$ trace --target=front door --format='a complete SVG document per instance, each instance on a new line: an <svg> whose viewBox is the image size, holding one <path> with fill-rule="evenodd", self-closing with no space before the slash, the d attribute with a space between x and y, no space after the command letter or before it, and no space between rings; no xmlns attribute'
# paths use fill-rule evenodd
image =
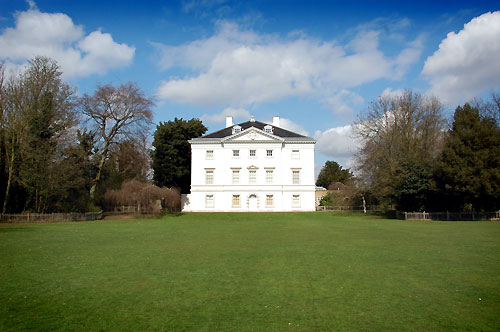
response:
<svg viewBox="0 0 500 332"><path fill-rule="evenodd" d="M249 202L248 200L249 207L249 211L257 211L258 206L257 205L257 198L255 194L253 194L249 196Z"/></svg>

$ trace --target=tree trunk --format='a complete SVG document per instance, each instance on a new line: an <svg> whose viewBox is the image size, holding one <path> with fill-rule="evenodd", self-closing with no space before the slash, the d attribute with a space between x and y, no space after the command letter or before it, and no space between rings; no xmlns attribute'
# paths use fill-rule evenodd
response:
<svg viewBox="0 0 500 332"><path fill-rule="evenodd" d="M13 170L15 158L15 140L13 136L12 140L11 155L9 167L7 183L5 193L2 211L2 214L6 212L7 203L11 184L13 175Z"/></svg>
<svg viewBox="0 0 500 332"><path fill-rule="evenodd" d="M367 213L366 204L366 203L364 195L362 195L363 206L363 210L365 214Z"/></svg>
<svg viewBox="0 0 500 332"><path fill-rule="evenodd" d="M94 201L95 193L96 188L101 176L102 171L106 158L106 157L108 150L109 145L110 144L106 143L100 160L99 165L96 176L94 179L93 183L90 190L90 199L92 202Z"/></svg>

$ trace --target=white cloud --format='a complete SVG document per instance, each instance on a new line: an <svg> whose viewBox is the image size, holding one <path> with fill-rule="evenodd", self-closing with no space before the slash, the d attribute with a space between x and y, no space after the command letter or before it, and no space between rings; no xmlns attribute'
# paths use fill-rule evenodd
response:
<svg viewBox="0 0 500 332"><path fill-rule="evenodd" d="M50 57L58 62L65 78L71 78L87 76L93 74L104 74L110 69L124 67L131 63L136 49L125 44L116 43L110 34L96 31L86 35L81 25L75 25L70 17L62 13L41 13L31 1L30 8L26 11L17 13L15 27L5 29L0 36L0 59L4 60L11 66L25 64L27 60L39 55Z"/></svg>
<svg viewBox="0 0 500 332"><path fill-rule="evenodd" d="M391 88L387 88L382 92L381 97L399 97L403 95L405 91L403 90L405 89L398 89L394 90Z"/></svg>
<svg viewBox="0 0 500 332"><path fill-rule="evenodd" d="M224 123L227 116L231 116L233 117L233 121L236 119L242 119L249 120L251 116L248 110L241 108L227 108L222 111L222 112L215 114L210 115L208 114L204 114L201 118L201 120L205 122L216 123Z"/></svg>
<svg viewBox="0 0 500 332"><path fill-rule="evenodd" d="M354 113L355 107L364 104L364 98L358 94L351 91L345 89L341 89L341 90L331 96L325 98L326 102L329 104L333 111L335 113L339 115L350 115Z"/></svg>
<svg viewBox="0 0 500 332"><path fill-rule="evenodd" d="M161 53L160 66L164 70L176 66L189 68L196 72L190 76L171 78L162 82L157 92L159 98L179 103L187 103L201 106L226 105L240 107L258 103L273 101L288 97L304 97L319 98L328 104L328 98L342 90L354 87L383 78L390 79L401 74L412 61L416 61L416 52L410 52L414 45L400 53L408 55L406 59L386 57L378 48L378 31L361 31L345 47L333 41L321 41L299 34L293 34L284 39L269 35L261 35L251 31L242 31L233 23L221 23L216 34L209 38L197 40L180 46L170 46L154 44Z"/></svg>
<svg viewBox="0 0 500 332"><path fill-rule="evenodd" d="M322 132L322 131L315 131L314 138L317 140L316 147L320 153L346 167L353 167L354 155L358 149L359 145L358 141L354 138L351 125L347 125L345 126L331 128Z"/></svg>
<svg viewBox="0 0 500 332"><path fill-rule="evenodd" d="M279 127L288 130L305 136L309 136L309 134L307 130L302 126L286 118L280 118L279 125ZM272 119L266 122L268 123L272 123Z"/></svg>
<svg viewBox="0 0 500 332"><path fill-rule="evenodd" d="M455 105L475 96L486 89L500 84L500 64L498 60L500 52L500 11L486 13L473 19L465 25L463 29L457 33L451 31L440 44L438 50L426 60L422 74L430 80L432 87L431 92L448 105Z"/></svg>

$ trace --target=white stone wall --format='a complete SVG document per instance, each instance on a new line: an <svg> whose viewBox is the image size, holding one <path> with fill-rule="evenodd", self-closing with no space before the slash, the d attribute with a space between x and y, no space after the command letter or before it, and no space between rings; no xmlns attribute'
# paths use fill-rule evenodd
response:
<svg viewBox="0 0 500 332"><path fill-rule="evenodd" d="M189 204L185 206L185 211L232 211L236 212L249 211L315 211L314 160L314 143L291 143L273 140L250 142L244 139L241 141L236 140L223 143L198 143L191 144L192 152L191 179L191 193L189 197ZM293 184L292 179L292 169L300 169L300 184ZM213 170L213 184L205 184L207 168ZM249 183L249 166L256 171L256 184ZM266 169L273 169L273 184L266 183ZM233 184L233 175L232 170L239 167L239 184ZM214 201L214 207L206 208L206 195L213 195ZM292 207L293 195L300 195L300 207ZM240 207L233 207L233 195L240 195ZM266 206L266 195L273 195L273 206ZM213 150L213 159L206 159L206 150ZM293 150L299 150L299 157L295 159L291 156ZM256 156L251 158L249 150L256 150ZM273 156L268 158L266 150L273 150ZM233 150L239 150L239 157L233 157Z"/></svg>

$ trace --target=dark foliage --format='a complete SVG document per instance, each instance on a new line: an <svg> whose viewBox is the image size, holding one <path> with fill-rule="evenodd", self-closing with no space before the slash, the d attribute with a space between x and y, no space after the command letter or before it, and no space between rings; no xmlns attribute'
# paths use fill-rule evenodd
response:
<svg viewBox="0 0 500 332"><path fill-rule="evenodd" d="M331 184L338 182L344 184L346 184L353 176L352 172L348 169L343 169L337 162L333 161L326 161L319 174L316 182L316 186L320 186L328 189Z"/></svg>
<svg viewBox="0 0 500 332"><path fill-rule="evenodd" d="M500 208L500 128L492 117L482 116L477 108L466 104L462 107L458 107L455 112L453 126L447 137L444 149L438 163L435 175L438 189L447 208L455 211L472 209L478 211L484 210L489 211Z"/></svg>
<svg viewBox="0 0 500 332"><path fill-rule="evenodd" d="M188 121L175 118L174 121L170 121L159 124L154 134L152 157L152 166L154 173L153 177L156 185L161 186L180 188L181 193L189 193L191 181L191 149L188 140L203 135L207 129L199 119L192 119Z"/></svg>

